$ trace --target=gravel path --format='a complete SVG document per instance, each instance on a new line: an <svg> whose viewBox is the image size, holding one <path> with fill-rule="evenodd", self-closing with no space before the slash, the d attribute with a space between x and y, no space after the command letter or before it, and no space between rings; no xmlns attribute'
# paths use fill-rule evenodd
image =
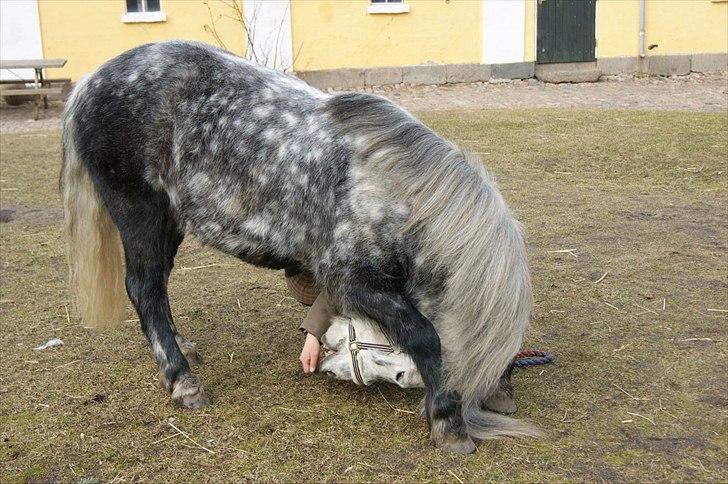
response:
<svg viewBox="0 0 728 484"><path fill-rule="evenodd" d="M695 74L674 78L638 78L614 77L595 83L567 84L545 84L534 79L523 81L514 81L503 83L483 83L437 86L407 86L392 88L376 88L368 90L388 97L410 110L481 109L508 108L575 108L676 110L714 112L728 112L728 72L709 75Z"/></svg>
<svg viewBox="0 0 728 484"><path fill-rule="evenodd" d="M464 84L437 86L396 86L366 89L385 96L413 111L424 110L516 108L546 108L550 107L569 108L676 110L713 112L728 112L728 72L714 74L700 74L671 78L636 78L624 76L613 76L596 83L568 84L545 84L534 79L505 82ZM3 106L0 110L0 133L16 133L55 130L60 129L61 102L54 102L48 110L41 111L41 119L34 121L32 104L16 107Z"/></svg>

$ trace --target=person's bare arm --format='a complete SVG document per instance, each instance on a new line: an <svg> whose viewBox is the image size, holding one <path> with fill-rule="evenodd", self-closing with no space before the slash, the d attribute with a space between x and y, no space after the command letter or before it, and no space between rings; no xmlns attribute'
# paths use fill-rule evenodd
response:
<svg viewBox="0 0 728 484"><path fill-rule="evenodd" d="M306 333L306 339L299 359L301 362L304 373L311 374L315 372L318 362L320 354L320 341L321 337L328 329L331 323L331 318L334 316L333 311L324 293L320 293L314 302L300 327L301 330Z"/></svg>
<svg viewBox="0 0 728 484"><path fill-rule="evenodd" d="M305 374L313 374L316 369L320 353L320 347L321 345L317 337L310 333L308 333L299 359L302 365L303 370Z"/></svg>

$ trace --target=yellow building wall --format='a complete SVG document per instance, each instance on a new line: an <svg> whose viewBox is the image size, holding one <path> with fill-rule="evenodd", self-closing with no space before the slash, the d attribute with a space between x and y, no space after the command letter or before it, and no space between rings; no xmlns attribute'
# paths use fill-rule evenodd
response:
<svg viewBox="0 0 728 484"><path fill-rule="evenodd" d="M293 0L291 7L294 71L303 71L358 67L376 67L410 65L432 62L440 64L467 63L480 63L482 58L482 14L480 1L436 0L406 0L411 12L400 14L367 14L368 1L362 0Z"/></svg>
<svg viewBox="0 0 728 484"><path fill-rule="evenodd" d="M121 18L125 11L125 0L39 0L39 12L44 58L65 58L69 61L63 69L54 69L49 72L52 77L69 77L74 80L92 71L111 58L133 47L150 42L173 39L194 40L217 44L213 35L206 30L206 25L210 26L214 20L215 28L226 48L238 54L243 54L245 49L245 37L242 25L226 16L233 14L233 10L221 2L209 1L210 11L202 0L161 0L161 9L166 15L166 21L155 23L122 23ZM243 0L237 0L240 7Z"/></svg>
<svg viewBox="0 0 728 484"><path fill-rule="evenodd" d="M651 50L647 51L648 55L655 55L705 53L721 53L728 52L728 2L713 2L709 0L694 0L690 1L680 0L648 0L646 6L646 40L645 45L657 44L659 46Z"/></svg>
<svg viewBox="0 0 728 484"><path fill-rule="evenodd" d="M639 0L597 0L597 24L596 28L597 40L597 56L601 58L608 57L633 57L639 54Z"/></svg>
<svg viewBox="0 0 728 484"><path fill-rule="evenodd" d="M534 62L536 58L536 0L526 0L525 11L525 23L524 58L524 62Z"/></svg>
<svg viewBox="0 0 728 484"><path fill-rule="evenodd" d="M411 12L402 14L367 14L368 0L291 0L294 70L301 71L354 67L376 67L410 65L432 62L440 64L479 63L482 59L482 2L478 0L407 0ZM114 56L137 45L167 39L188 39L218 44L209 27L214 23L222 44L229 50L242 55L245 50L245 34L241 24L230 18L235 13L222 2L197 0L160 0L167 21L157 23L122 23L121 18L125 10L125 0L38 0L43 48L45 58L68 58L66 68L51 71L52 77L69 77L75 80ZM708 0L646 0L646 45L657 44L656 48L647 51L648 55L728 52L728 3ZM599 58L638 56L639 0L599 0L597 7L597 52ZM525 27L525 61L535 61L536 0L526 0ZM236 0L241 9L243 0Z"/></svg>
<svg viewBox="0 0 728 484"><path fill-rule="evenodd" d="M646 55L661 55L728 52L728 2L716 2L709 0L647 0L645 12L645 48L652 44L658 44L656 48L646 51ZM597 8L597 44L598 57L612 57L635 56L639 55L639 0L599 0Z"/></svg>

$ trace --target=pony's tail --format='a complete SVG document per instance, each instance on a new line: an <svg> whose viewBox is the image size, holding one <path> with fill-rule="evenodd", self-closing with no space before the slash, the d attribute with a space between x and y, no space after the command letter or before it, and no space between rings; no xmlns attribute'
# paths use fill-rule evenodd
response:
<svg viewBox="0 0 728 484"><path fill-rule="evenodd" d="M89 172L80 157L74 140L76 128L73 114L76 107L79 85L69 100L64 114L63 137L63 161L60 180L65 219L65 228L67 239L67 253L71 290L76 296L77 309L84 323L89 326L109 326L121 323L125 309L123 254L119 233L98 193Z"/></svg>
<svg viewBox="0 0 728 484"><path fill-rule="evenodd" d="M473 402L469 402L462 407L462 414L468 433L473 439L480 440L486 440L504 437L540 437L543 433L530 423L492 412L484 410L478 405Z"/></svg>

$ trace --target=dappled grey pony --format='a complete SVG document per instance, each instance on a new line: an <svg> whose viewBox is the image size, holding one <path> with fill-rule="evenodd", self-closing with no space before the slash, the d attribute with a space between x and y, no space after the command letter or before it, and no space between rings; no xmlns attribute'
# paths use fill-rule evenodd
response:
<svg viewBox="0 0 728 484"><path fill-rule="evenodd" d="M520 229L479 159L438 136L404 110L381 97L355 93L327 95L290 76L254 65L223 50L199 43L167 42L141 46L112 59L76 86L65 108L63 131L64 157L61 181L69 240L71 279L76 288L80 313L87 324L108 324L121 321L123 286L135 307L157 363L161 382L181 406L195 408L210 404L202 385L187 361L195 356L194 346L176 331L168 301L167 282L177 250L186 233L192 233L206 244L260 267L310 272L340 313L376 320L412 358L426 386L424 409L435 445L452 452L472 452L474 439L533 434L530 426L483 410L480 403L491 394L520 346L532 305L528 266Z"/></svg>

